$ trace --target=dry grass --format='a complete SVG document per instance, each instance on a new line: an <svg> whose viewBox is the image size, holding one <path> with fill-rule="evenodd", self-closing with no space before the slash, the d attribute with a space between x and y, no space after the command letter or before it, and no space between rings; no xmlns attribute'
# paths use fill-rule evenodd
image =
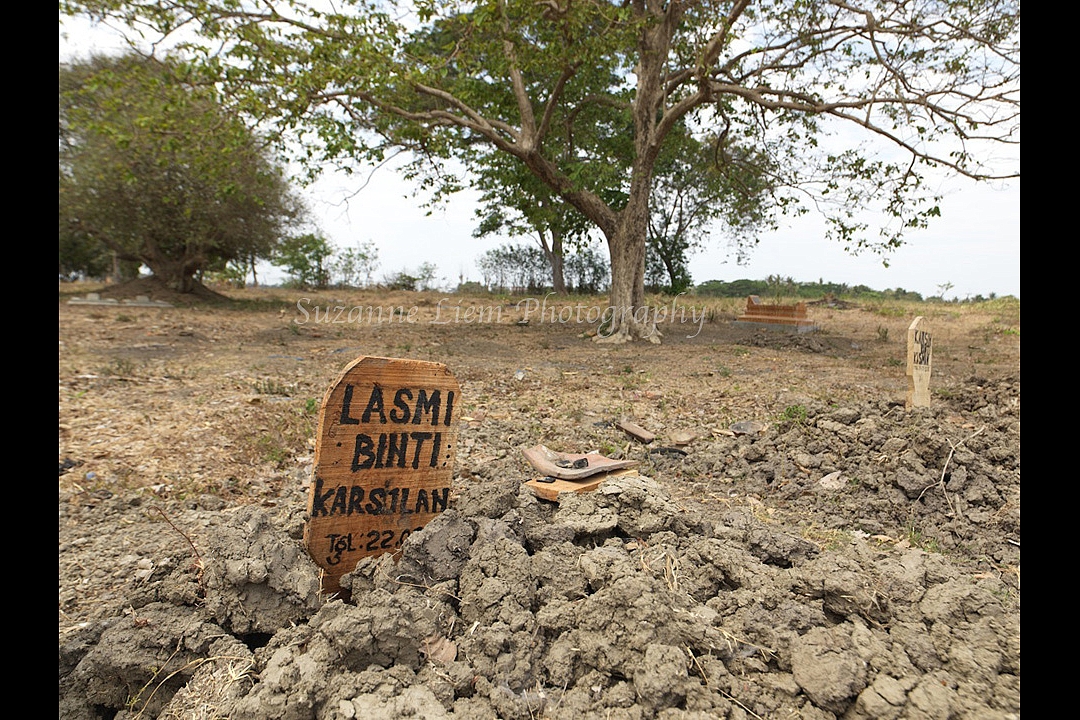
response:
<svg viewBox="0 0 1080 720"><path fill-rule="evenodd" d="M824 351L809 354L799 347L756 347L737 334L729 321L742 310L743 300L681 296L673 301L706 318L699 337L669 330L662 346L600 347L583 336L588 324L516 323L524 314L524 298L498 295L458 296L435 293L330 290L306 293L278 288L222 289L232 302L167 309L68 305L66 299L95 290L94 285L61 285L59 312L59 458L78 465L61 476L61 487L88 492L127 488L180 498L207 493L242 502L273 494L311 459L318 406L327 387L350 359L363 354L445 361L463 382L468 412L515 419L525 435L548 434L556 421L595 422L615 412L663 427L695 429L706 436L735 420L771 418L791 404L780 392L835 402L870 393L892 393L904 388L904 339L909 322L920 313L933 322L935 372L947 376L1019 368L1019 301L1003 300L971 305L895 303L844 309L814 306L810 314L823 329L815 338ZM301 324L300 301L308 308L399 307L416 310L412 322ZM546 298L554 315L605 303L604 297ZM465 309L501 314L501 323L432 322ZM671 308L672 298L656 297L650 302ZM512 379L525 368L523 381Z"/></svg>
<svg viewBox="0 0 1080 720"><path fill-rule="evenodd" d="M174 695L163 713L158 716L159 720L224 720L229 717L233 705L237 699L247 693L253 683L251 675L255 663L250 658L222 656L204 658L197 662L194 677ZM134 716L141 717L141 711Z"/></svg>

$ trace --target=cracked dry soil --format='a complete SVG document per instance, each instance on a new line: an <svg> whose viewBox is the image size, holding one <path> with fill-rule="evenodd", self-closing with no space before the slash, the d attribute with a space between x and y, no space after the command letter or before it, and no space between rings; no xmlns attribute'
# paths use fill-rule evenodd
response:
<svg viewBox="0 0 1080 720"><path fill-rule="evenodd" d="M76 288L61 286L59 313L59 717L75 720L153 718L316 719L377 718L625 718L996 719L1020 716L1020 451L1019 304L811 307L820 332L798 336L734 326L734 305L715 307L696 336L670 325L663 344L597 345L576 324L516 323L521 310L507 298L464 298L463 305L504 307L503 323L432 325L440 295L229 290L232 301L154 308L67 305ZM301 544L317 402L341 368L361 354L446 362L461 384L464 405L450 507L394 554L362 561L346 578L350 601L321 594L318 572ZM594 492L541 501L522 483L536 476L520 451L540 443L563 453L592 451L639 460L638 474L609 479ZM931 408L905 409L904 332L917 313L929 320L934 338ZM312 304L417 306L415 323L297 325L299 296ZM626 418L658 435L650 446L632 441L613 424ZM730 426L748 420L765 426L761 433L733 434Z"/></svg>

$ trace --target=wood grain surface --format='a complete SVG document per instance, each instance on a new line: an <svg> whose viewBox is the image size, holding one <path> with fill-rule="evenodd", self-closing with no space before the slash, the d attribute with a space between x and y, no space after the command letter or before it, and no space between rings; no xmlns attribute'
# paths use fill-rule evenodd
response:
<svg viewBox="0 0 1080 720"><path fill-rule="evenodd" d="M313 559L324 570L323 591L345 595L338 581L363 558L398 551L407 537L447 508L457 445L457 426L462 404L459 384L445 364L415 360L364 356L350 363L326 392L319 414L313 478L309 494L304 542Z"/></svg>

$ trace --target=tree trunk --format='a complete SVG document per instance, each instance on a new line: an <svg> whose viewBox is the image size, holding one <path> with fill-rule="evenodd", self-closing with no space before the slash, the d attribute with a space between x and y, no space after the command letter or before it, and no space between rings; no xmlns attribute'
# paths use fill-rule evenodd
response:
<svg viewBox="0 0 1080 720"><path fill-rule="evenodd" d="M632 193L631 201L620 216L615 233L607 239L611 266L611 285L608 310L609 322L605 323L596 337L597 342L620 343L639 338L658 344L662 335L657 328L645 302L644 285L647 221L647 199L634 201Z"/></svg>
<svg viewBox="0 0 1080 720"><path fill-rule="evenodd" d="M207 262L205 257L198 253L187 252L178 259L159 249L159 245L151 239L147 239L138 254L140 261L150 269L153 275L177 292L184 293L189 293L194 291L196 285L195 274L206 266Z"/></svg>
<svg viewBox="0 0 1080 720"><path fill-rule="evenodd" d="M561 235L556 231L552 230L550 247L542 230L540 233L540 241L542 249L550 265L552 276L553 291L557 295L567 295L564 268L565 264L563 240Z"/></svg>
<svg viewBox="0 0 1080 720"><path fill-rule="evenodd" d="M669 56L670 42L682 13L678 4L665 5L655 23L647 24L639 37L636 92L630 108L634 126L634 154L627 205L619 212L614 232L606 235L610 254L612 280L610 298L612 321L602 335L598 333L597 340L616 343L640 338L659 344L661 335L645 301L644 294L645 259L649 217L649 205L654 169L660 146L674 116L669 117L666 124L658 122L664 106L665 88L663 80L665 64Z"/></svg>
<svg viewBox="0 0 1080 720"><path fill-rule="evenodd" d="M680 280L670 254L666 254L661 258L669 276L669 285L675 293L678 291L678 285Z"/></svg>
<svg viewBox="0 0 1080 720"><path fill-rule="evenodd" d="M150 269L152 274L172 289L180 293L188 293L194 290L196 282L194 276L198 266L184 260L178 261L157 258L153 259L145 258L144 262Z"/></svg>
<svg viewBox="0 0 1080 720"><path fill-rule="evenodd" d="M644 291L645 259L649 201L655 165L661 144L675 122L685 114L686 109L663 116L666 86L664 80L672 38L684 11L680 3L650 3L647 12L655 15L656 22L645 23L639 37L639 60L635 70L637 85L631 107L634 129L634 153L627 204L621 211L616 212L596 194L578 188L537 150L538 144L535 137L523 131L529 142L519 141L524 147L517 155L535 175L563 199L578 210L604 233L608 245L611 270L611 287L607 320L594 340L616 344L640 337L659 344L661 335L645 304ZM646 12L646 3L635 0L633 13L640 15ZM528 109L523 90L518 95L523 108Z"/></svg>

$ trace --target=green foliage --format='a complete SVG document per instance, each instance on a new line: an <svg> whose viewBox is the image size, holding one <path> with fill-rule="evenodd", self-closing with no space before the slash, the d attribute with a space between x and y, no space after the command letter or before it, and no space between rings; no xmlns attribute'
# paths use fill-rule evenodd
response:
<svg viewBox="0 0 1080 720"><path fill-rule="evenodd" d="M778 276L771 276L763 280L740 279L728 282L717 280L711 280L700 283L693 288L693 295L712 297L744 298L750 295L782 297L802 299L820 299L826 297L873 301L894 300L921 302L923 298L919 293L898 288L879 291L862 285L852 287L843 283L826 282L820 279L816 282L802 282ZM903 309L893 305L887 305L877 302L871 309L887 317L895 311L897 316L903 315Z"/></svg>
<svg viewBox="0 0 1080 720"><path fill-rule="evenodd" d="M1019 3L911 3L892 0L840 4L801 0L752 3L536 2L532 0L421 0L407 8L371 0L334 4L270 1L263 5L225 0L162 4L159 0L64 0L62 10L126 23L144 32L198 28L199 36L184 36L194 66L222 84L231 99L279 136L297 139L312 173L325 161L380 164L399 151L411 158L404 173L436 201L468 186L461 168L482 179L481 191L495 200L493 228L510 221L544 234L553 258L555 235L569 242L576 213L604 237L610 251L612 303L627 308L644 304L644 256L651 212L679 194L659 181L692 168L711 172L702 188L720 209L717 217L734 226L737 245L753 244L756 232L782 214L823 213L828 235L851 252L890 252L940 214L931 169L982 179L1018 176L1018 157L990 151L1019 144ZM676 258L693 246L690 235L664 231L663 238L682 238L669 252ZM711 148L712 163L686 161ZM668 173L669 162L688 162L683 171ZM620 322L619 335L642 333ZM671 284L689 282L676 273ZM692 136L698 147L680 145Z"/></svg>
<svg viewBox="0 0 1080 720"><path fill-rule="evenodd" d="M581 294L595 294L605 291L610 281L610 276L602 253L593 245L581 245L567 257L565 268L566 274L566 284L569 291Z"/></svg>
<svg viewBox="0 0 1080 720"><path fill-rule="evenodd" d="M910 524L907 529L907 540L911 547L917 548L929 553L941 553L942 551L939 543L936 538L927 535L913 524Z"/></svg>
<svg viewBox="0 0 1080 720"><path fill-rule="evenodd" d="M520 287L541 287L549 284L539 279L546 276L555 292L562 294L568 292L565 281L565 266L568 254L587 243L590 226L587 218L571 206L563 202L521 163L496 152L478 155L472 165L478 177L476 188L481 191L481 207L476 211L479 223L473 235L477 237L506 233L512 237L531 236L536 239L536 246L506 245L490 252L488 273L494 276L509 274L501 267L507 254L528 254L528 268L510 274L521 275L514 283ZM506 286L505 282L497 279L492 285Z"/></svg>
<svg viewBox="0 0 1080 720"><path fill-rule="evenodd" d="M692 276L689 269L689 255L691 248L689 244L679 239L674 239L669 243L661 245L650 240L646 249L645 292L672 295L689 292L693 288Z"/></svg>
<svg viewBox="0 0 1080 720"><path fill-rule="evenodd" d="M83 278L103 280L113 268L113 255L103 243L98 242L91 236L73 227L61 217L59 232L59 276L65 280L73 280Z"/></svg>
<svg viewBox="0 0 1080 720"><path fill-rule="evenodd" d="M278 467L282 467L289 456L290 452L288 448L283 445L281 439L275 436L268 434L264 434L259 436L256 442L256 447L263 461L268 462Z"/></svg>
<svg viewBox="0 0 1080 720"><path fill-rule="evenodd" d="M764 154L734 145L727 136L727 128L716 136L698 139L681 123L665 145L658 160L650 205L646 259L646 287L649 291L676 294L690 290L692 282L688 267L690 253L704 245L711 229L715 232L718 226L740 259L744 257L761 231L776 227L775 213L778 207L771 160Z"/></svg>
<svg viewBox="0 0 1080 720"><path fill-rule="evenodd" d="M783 429L789 429L792 427L805 425L808 419L808 412L806 407L799 404L787 406L777 419L777 424Z"/></svg>
<svg viewBox="0 0 1080 720"><path fill-rule="evenodd" d="M237 115L224 108L208 85L201 82L184 62L129 56L97 58L59 67L60 150L59 155L59 201L61 270L95 276L105 271L105 258L148 266L154 274L180 291L191 291L196 273L223 268L228 261L268 257L283 232L302 212L279 168L269 158L262 142Z"/></svg>
<svg viewBox="0 0 1080 720"><path fill-rule="evenodd" d="M428 262L424 262L417 268L416 283L419 290L428 291L436 289L437 267L434 263Z"/></svg>
<svg viewBox="0 0 1080 720"><path fill-rule="evenodd" d="M393 290L416 291L418 288L419 278L410 274L405 269L392 274L386 277L383 284L388 290Z"/></svg>
<svg viewBox="0 0 1080 720"><path fill-rule="evenodd" d="M307 289L314 288L320 289L328 286L330 279L329 262L335 251L327 239L319 235L308 233L283 240L278 247L271 260L274 265L284 269L296 286Z"/></svg>
<svg viewBox="0 0 1080 720"><path fill-rule="evenodd" d="M455 292L462 294L466 294L473 295L485 293L485 286L476 281L466 281L459 283Z"/></svg>
<svg viewBox="0 0 1080 720"><path fill-rule="evenodd" d="M482 254L477 262L484 287L493 292L508 292L520 294L536 294L551 286L552 280L550 268L542 250L535 245L506 243Z"/></svg>
<svg viewBox="0 0 1080 720"><path fill-rule="evenodd" d="M743 279L730 282L711 280L698 284L694 289L694 294L703 296L718 297L738 297L743 298L753 295L764 295L768 288L768 282Z"/></svg>

